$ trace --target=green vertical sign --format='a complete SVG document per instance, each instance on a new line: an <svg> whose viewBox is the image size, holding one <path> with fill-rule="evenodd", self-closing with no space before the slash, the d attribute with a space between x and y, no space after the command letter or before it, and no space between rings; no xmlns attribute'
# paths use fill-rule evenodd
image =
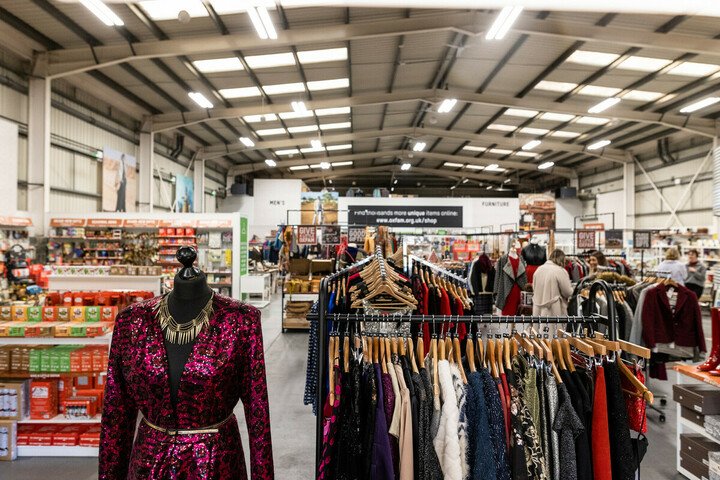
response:
<svg viewBox="0 0 720 480"><path fill-rule="evenodd" d="M248 264L249 260L248 243L248 219L245 217L241 217L240 220L240 275L243 276L248 274Z"/></svg>

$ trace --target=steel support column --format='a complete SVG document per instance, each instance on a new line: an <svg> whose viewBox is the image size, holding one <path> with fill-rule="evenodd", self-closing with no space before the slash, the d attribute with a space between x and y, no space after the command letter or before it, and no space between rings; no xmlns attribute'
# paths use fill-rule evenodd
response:
<svg viewBox="0 0 720 480"><path fill-rule="evenodd" d="M34 228L38 233L45 230L46 213L50 211L50 191L51 185L50 178L51 100L51 81L46 79L31 77L29 81L28 110L28 170L27 174L28 184L28 197L27 208L33 218Z"/></svg>
<svg viewBox="0 0 720 480"><path fill-rule="evenodd" d="M617 227L628 229L635 229L635 178L636 174L635 165L632 161L627 163L623 164L623 189L624 195L622 223Z"/></svg>
<svg viewBox="0 0 720 480"><path fill-rule="evenodd" d="M193 161L194 172L193 170L194 181L194 198L193 200L194 212L199 213L205 213L205 160L200 159Z"/></svg>
<svg viewBox="0 0 720 480"><path fill-rule="evenodd" d="M155 171L154 158L154 133L150 132L141 132L139 140L139 177L138 192L139 212L152 212L154 207L154 197L153 172Z"/></svg>

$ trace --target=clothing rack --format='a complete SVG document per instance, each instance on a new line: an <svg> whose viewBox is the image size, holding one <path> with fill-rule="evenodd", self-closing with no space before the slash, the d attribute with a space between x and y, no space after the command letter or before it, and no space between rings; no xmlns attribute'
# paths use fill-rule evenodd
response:
<svg viewBox="0 0 720 480"><path fill-rule="evenodd" d="M459 276L439 266L434 264L414 255L409 255L408 258L410 260L409 271L412 272L412 264L416 262L427 267L431 269L436 273L440 274L464 284L467 283L467 279Z"/></svg>
<svg viewBox="0 0 720 480"><path fill-rule="evenodd" d="M353 314L336 314L328 315L327 310L328 294L327 294L329 282L370 261L371 257L365 259L321 280L318 310L318 353L319 369L316 384L318 412L316 420L316 453L315 476L318 472L323 446L323 404L326 394L325 378L330 367L327 363L327 357L328 321L339 322L368 322L421 323L429 321L463 323L475 323L499 325L524 324L563 324L567 325L604 323L608 328L608 338L613 341L617 339L617 322L614 312L614 302L611 290L607 283L601 280L595 282L590 286L589 301L593 301L600 290L604 291L608 304L608 316L603 316L595 314L588 317L580 316L551 316L547 317L517 316L470 315L464 316L422 315L377 315Z"/></svg>

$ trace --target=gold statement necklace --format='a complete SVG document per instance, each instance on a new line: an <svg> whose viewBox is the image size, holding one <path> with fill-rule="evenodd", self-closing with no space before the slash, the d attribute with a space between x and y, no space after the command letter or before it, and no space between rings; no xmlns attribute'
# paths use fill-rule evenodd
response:
<svg viewBox="0 0 720 480"><path fill-rule="evenodd" d="M195 319L191 321L180 324L173 318L169 311L168 304L168 295L164 296L161 301L158 309L157 316L166 339L170 343L183 345L192 342L209 322L209 319L213 312L212 302L214 297L214 292L205 306Z"/></svg>

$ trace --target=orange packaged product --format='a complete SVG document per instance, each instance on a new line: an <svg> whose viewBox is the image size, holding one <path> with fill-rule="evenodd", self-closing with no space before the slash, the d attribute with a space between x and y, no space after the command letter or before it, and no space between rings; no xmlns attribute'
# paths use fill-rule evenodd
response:
<svg viewBox="0 0 720 480"><path fill-rule="evenodd" d="M64 407L63 402L74 394L74 380L73 376L65 375L60 375L58 382L58 407L59 413L64 413Z"/></svg>
<svg viewBox="0 0 720 480"><path fill-rule="evenodd" d="M69 398L64 402L65 412L64 414L66 418L72 419L76 418L81 419L93 418L98 412L98 398L94 396L77 395Z"/></svg>
<svg viewBox="0 0 720 480"><path fill-rule="evenodd" d="M78 445L80 434L84 432L87 428L87 426L79 425L70 425L62 427L57 431L52 434L52 446L74 446Z"/></svg>
<svg viewBox="0 0 720 480"><path fill-rule="evenodd" d="M7 322L8 322L12 320L12 307L8 306L4 306L0 307L0 321Z"/></svg>
<svg viewBox="0 0 720 480"><path fill-rule="evenodd" d="M85 322L85 307L76 305L71 308L70 313L70 320L73 322Z"/></svg>
<svg viewBox="0 0 720 480"><path fill-rule="evenodd" d="M30 394L30 419L45 420L55 418L58 414L58 384L57 380L46 380L34 379L31 381Z"/></svg>
<svg viewBox="0 0 720 480"><path fill-rule="evenodd" d="M79 436L78 445L88 447L99 447L100 443L100 435L101 427L97 425L92 425L82 433Z"/></svg>
<svg viewBox="0 0 720 480"><path fill-rule="evenodd" d="M100 322L114 322L118 312L118 306L106 306L101 308L100 313Z"/></svg>
<svg viewBox="0 0 720 480"><path fill-rule="evenodd" d="M61 428L56 425L42 425L33 430L29 435L28 441L28 445L33 446L52 446L52 438L53 434L57 432Z"/></svg>
<svg viewBox="0 0 720 480"><path fill-rule="evenodd" d="M54 306L47 306L42 308L42 320L45 321L57 321L58 317L57 316L57 308Z"/></svg>
<svg viewBox="0 0 720 480"><path fill-rule="evenodd" d="M79 376L75 376L73 386L74 384L75 389L79 390L84 389L92 389L94 386L93 376L87 375L81 375Z"/></svg>
<svg viewBox="0 0 720 480"><path fill-rule="evenodd" d="M38 428L37 425L29 424L18 424L17 439L17 446L26 446L30 445L30 437L33 432Z"/></svg>
<svg viewBox="0 0 720 480"><path fill-rule="evenodd" d="M107 377L107 372L103 372L98 374L94 377L94 382L95 388L104 390Z"/></svg>
<svg viewBox="0 0 720 480"><path fill-rule="evenodd" d="M28 322L27 309L28 307L24 306L11 306L11 320L17 322Z"/></svg>
<svg viewBox="0 0 720 480"><path fill-rule="evenodd" d="M107 370L109 353L107 347L100 346L93 348L92 364L93 372L102 372Z"/></svg>
<svg viewBox="0 0 720 480"><path fill-rule="evenodd" d="M63 307L57 307L56 312L57 321L64 322L69 322L70 320L70 307L66 306L61 306Z"/></svg>

